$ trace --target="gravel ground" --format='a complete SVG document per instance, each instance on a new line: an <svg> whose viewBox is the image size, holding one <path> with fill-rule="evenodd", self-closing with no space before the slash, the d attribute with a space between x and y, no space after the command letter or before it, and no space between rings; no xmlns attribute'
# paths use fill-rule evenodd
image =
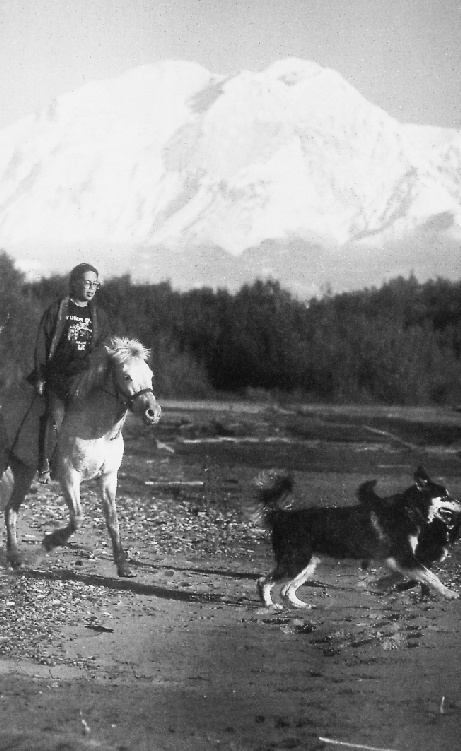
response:
<svg viewBox="0 0 461 751"><path fill-rule="evenodd" d="M260 607L254 581L273 564L267 536L248 512L251 480L262 466L285 466L295 471L300 497L306 502L349 504L360 481L377 476L382 494L408 485L415 466L421 462L459 497L461 488L456 426L446 415L412 413L396 414L344 412L329 414L266 410L248 411L205 409L197 411L166 407L162 427L153 434L128 425L127 449L120 477L118 506L123 540L137 577L133 580L117 579L94 484L88 484L83 491L84 525L65 548L44 556L40 543L43 535L68 519L57 485L35 486L19 517L19 538L28 562L23 570L13 573L3 560L0 576L0 749L117 749L121 751L209 751L274 751L290 748L314 751L336 747L331 741L403 751L447 751L457 747L461 725L461 681L459 675L459 602L446 602L434 597L422 599L417 589L403 593L375 591L374 582L383 572L378 568L363 573L349 562L324 561L301 594L312 606L311 610L274 612ZM447 561L435 569L445 584L461 590L461 557L457 546Z"/></svg>

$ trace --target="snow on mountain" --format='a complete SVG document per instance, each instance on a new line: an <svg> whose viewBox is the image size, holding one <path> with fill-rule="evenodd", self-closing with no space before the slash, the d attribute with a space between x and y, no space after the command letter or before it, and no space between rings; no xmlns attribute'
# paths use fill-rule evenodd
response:
<svg viewBox="0 0 461 751"><path fill-rule="evenodd" d="M459 241L461 234L461 132L400 123L366 100L336 72L310 62L291 59L275 63L261 73L246 71L227 78L212 74L197 64L170 61L136 68L114 79L89 84L52 102L48 108L0 131L0 245L23 265L40 273L68 270L77 258L96 258L108 274L132 271L134 278L156 281L166 278L183 287L205 283L233 287L260 275L273 275L299 292L314 292L327 282L338 288L381 282L383 277L412 270L429 276L443 272L455 278L460 274Z"/></svg>

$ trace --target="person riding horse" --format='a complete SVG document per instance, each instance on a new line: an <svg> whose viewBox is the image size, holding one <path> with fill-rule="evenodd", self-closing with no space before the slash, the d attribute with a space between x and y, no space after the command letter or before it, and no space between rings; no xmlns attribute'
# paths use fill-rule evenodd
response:
<svg viewBox="0 0 461 751"><path fill-rule="evenodd" d="M110 325L106 314L102 308L96 306L94 298L99 285L99 275L97 269L88 263L81 263L72 269L69 276L69 294L50 305L46 310L40 322L34 355L34 370L28 379L34 386L37 395L44 395L46 399L45 413L40 420L39 435L39 482L47 485L50 481L50 461L56 442L56 434L62 422L69 399L69 389L72 377L89 367L89 354L111 334Z"/></svg>

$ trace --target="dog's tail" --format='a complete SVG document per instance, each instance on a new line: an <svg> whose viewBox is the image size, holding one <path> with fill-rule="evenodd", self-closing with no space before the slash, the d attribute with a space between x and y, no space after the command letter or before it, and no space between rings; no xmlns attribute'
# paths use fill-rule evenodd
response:
<svg viewBox="0 0 461 751"><path fill-rule="evenodd" d="M272 469L261 472L254 480L252 497L249 504L248 510L252 520L263 525L268 529L272 528L273 520L274 516L281 507L287 508L291 496L294 488L294 477L289 473L282 471Z"/></svg>

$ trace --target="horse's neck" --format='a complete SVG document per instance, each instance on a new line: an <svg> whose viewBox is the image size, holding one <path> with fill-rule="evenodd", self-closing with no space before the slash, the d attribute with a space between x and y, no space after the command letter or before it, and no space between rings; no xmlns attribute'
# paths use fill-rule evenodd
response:
<svg viewBox="0 0 461 751"><path fill-rule="evenodd" d="M103 385L94 388L86 398L71 404L69 412L73 419L77 419L95 434L103 434L108 438L114 438L120 433L126 418L127 411L126 406L118 397L113 381L112 375L109 371Z"/></svg>

